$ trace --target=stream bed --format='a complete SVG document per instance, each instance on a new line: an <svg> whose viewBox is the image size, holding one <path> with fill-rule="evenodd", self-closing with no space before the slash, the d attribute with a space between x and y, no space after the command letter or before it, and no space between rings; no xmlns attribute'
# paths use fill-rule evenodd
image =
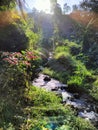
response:
<svg viewBox="0 0 98 130"><path fill-rule="evenodd" d="M68 86L65 84L63 84L57 80L54 79L49 77L50 76L46 75L40 73L38 77L39 78L37 78L33 81L33 85L38 87L46 89L48 91L52 91L61 96L62 98L62 103L70 106L76 110L77 112L77 116L84 118L86 120L90 120L98 129L98 105L90 96L85 93L80 94L78 93L72 93L68 92L68 88L67 90Z"/></svg>

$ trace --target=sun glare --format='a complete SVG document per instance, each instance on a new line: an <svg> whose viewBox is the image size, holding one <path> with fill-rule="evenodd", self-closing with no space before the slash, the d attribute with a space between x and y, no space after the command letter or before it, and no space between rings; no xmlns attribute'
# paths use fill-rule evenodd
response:
<svg viewBox="0 0 98 130"><path fill-rule="evenodd" d="M50 13L50 1L48 0L37 0L37 4L36 2L35 6L39 11L43 11L47 13Z"/></svg>

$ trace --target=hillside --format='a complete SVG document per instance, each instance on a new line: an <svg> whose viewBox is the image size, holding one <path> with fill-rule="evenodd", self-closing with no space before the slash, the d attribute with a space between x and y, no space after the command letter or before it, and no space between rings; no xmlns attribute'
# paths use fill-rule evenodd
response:
<svg viewBox="0 0 98 130"><path fill-rule="evenodd" d="M41 14L41 12L36 14L30 13L27 15L31 18L33 18L34 22L35 20L36 25L40 27L42 31L43 37L47 39L48 38L49 38L53 35L54 29L54 16L50 14L46 14L42 12ZM58 23L59 31L61 32L61 36L63 36L69 38L70 36L70 35L74 34L75 26L75 22L72 18L71 19L69 15L62 15L58 21Z"/></svg>
<svg viewBox="0 0 98 130"><path fill-rule="evenodd" d="M59 32L61 37L66 37L64 38L72 39L72 37L78 38L77 37L77 31L79 31L79 24L81 24L81 26L85 26L84 27L89 25L90 27L94 27L96 30L97 32L98 26L98 21L97 17L98 19L98 14L81 11L75 11L70 14L68 15L62 15L61 14L60 19L57 20L58 24L58 26ZM53 35L54 31L54 16L53 16L50 14L46 14L43 12L38 13L40 12L32 13L34 12L30 13L29 12L28 16L33 19L38 27L41 28L42 32L44 38L48 39L49 38Z"/></svg>

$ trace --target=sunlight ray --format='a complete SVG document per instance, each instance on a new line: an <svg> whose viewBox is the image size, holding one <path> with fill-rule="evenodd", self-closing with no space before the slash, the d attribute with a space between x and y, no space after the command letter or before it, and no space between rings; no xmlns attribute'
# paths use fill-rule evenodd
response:
<svg viewBox="0 0 98 130"><path fill-rule="evenodd" d="M43 11L47 13L51 12L50 11L50 2L51 1L47 0L42 1L44 0L39 0L35 3L35 7L40 11Z"/></svg>

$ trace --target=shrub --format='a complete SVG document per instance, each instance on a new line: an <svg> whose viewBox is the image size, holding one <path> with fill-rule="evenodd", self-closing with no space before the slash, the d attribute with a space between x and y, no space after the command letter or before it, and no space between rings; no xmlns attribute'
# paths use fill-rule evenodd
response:
<svg viewBox="0 0 98 130"><path fill-rule="evenodd" d="M91 85L93 86L91 90L90 91L91 96L92 95L94 99L98 100L98 79Z"/></svg>
<svg viewBox="0 0 98 130"><path fill-rule="evenodd" d="M64 41L64 43L65 47L69 49L69 52L73 55L77 55L81 52L82 48L81 45L74 42L70 41L68 39Z"/></svg>
<svg viewBox="0 0 98 130"><path fill-rule="evenodd" d="M55 55L56 54L60 52L69 52L69 48L70 47L66 46L62 45L64 46L58 46L55 51Z"/></svg>
<svg viewBox="0 0 98 130"><path fill-rule="evenodd" d="M74 130L97 130L90 122L83 119L79 117L78 118L77 117L74 125L73 123L73 126Z"/></svg>
<svg viewBox="0 0 98 130"><path fill-rule="evenodd" d="M3 122L7 123L6 124L6 125L10 123L10 121L13 125L17 124L18 129L20 124L21 123L25 120L24 119L20 120L17 117L18 114L19 116L23 114L23 111L22 111L25 99L24 96L25 90L28 90L29 88L31 76L31 74L35 74L36 69L38 65L38 62L36 67L36 61L37 63L39 59L35 52L34 53L29 51L21 52L23 53L17 52L11 53L7 52L3 52L1 55L2 64L2 68L0 68L0 73L1 71L0 78L0 103L1 101L0 108L0 115L2 116L0 119L0 127L1 127ZM32 69L32 73L31 71Z"/></svg>
<svg viewBox="0 0 98 130"><path fill-rule="evenodd" d="M59 127L63 125L64 124L68 125L75 121L74 118L75 118L74 113L70 108L71 107L64 107L60 104L59 103L57 107L57 104L54 108L53 104L50 103L50 107L48 106L49 107L44 106L44 107L41 106L40 108L32 107L30 111L31 114L30 117L31 122L30 123L31 129L36 129L40 130L44 128L53 128L54 125L55 129L57 127ZM34 116L34 113L36 113L36 116Z"/></svg>
<svg viewBox="0 0 98 130"><path fill-rule="evenodd" d="M24 50L33 48L33 49L37 46L34 44L38 43L39 39L39 35L37 31L36 33L30 29L34 28L33 21L32 22L32 27L29 26L31 26L29 20L26 21L20 18L20 17L17 13L17 12L10 11L10 12L3 13L3 17L5 18L0 18L4 20L0 20L1 24L0 25L1 26L0 31L0 49L1 51L18 52ZM2 13L3 12L0 12L0 16ZM6 18L8 19L5 19Z"/></svg>
<svg viewBox="0 0 98 130"><path fill-rule="evenodd" d="M27 50L28 51L21 51L21 53L19 52L10 53L8 52L3 52L1 56L1 57L6 64L5 65L6 68L9 69L11 68L13 70L12 74L15 70L18 72L23 73L21 74L26 75L26 73L29 77L30 73L32 75L37 71L35 70L39 67L40 61L40 57L39 59L38 53ZM10 65L10 67L7 66Z"/></svg>
<svg viewBox="0 0 98 130"><path fill-rule="evenodd" d="M25 33L24 32L21 26L19 29L16 25L12 24L9 25L5 26L1 28L0 29L0 44L1 42L0 46L0 50L3 51L9 51L11 52L18 51L16 52L27 49L28 48L28 44L29 40Z"/></svg>
<svg viewBox="0 0 98 130"><path fill-rule="evenodd" d="M73 75L70 75L70 77L67 82L68 85L71 86L80 87L88 91L89 88L90 90L90 87L94 80L94 75L93 77L92 72L87 70L85 65L79 61L77 59L76 64L76 68L73 73Z"/></svg>
<svg viewBox="0 0 98 130"><path fill-rule="evenodd" d="M70 71L72 72L75 68L76 62L74 59L69 53L65 52L61 52L57 54L56 54L55 58L57 58L55 59L59 61L58 62L64 66L65 70Z"/></svg>
<svg viewBox="0 0 98 130"><path fill-rule="evenodd" d="M83 80L82 78L76 75L75 76L71 76L69 80L67 82L68 86L78 86L76 87L80 86L78 87L82 86Z"/></svg>
<svg viewBox="0 0 98 130"><path fill-rule="evenodd" d="M33 86L31 87L30 88L30 89L28 93L28 98L33 102L34 106L40 106L38 107L42 106L46 106L50 104L56 104L60 103L61 99L57 97L54 93L50 92L48 92L45 90L41 88L38 88Z"/></svg>

